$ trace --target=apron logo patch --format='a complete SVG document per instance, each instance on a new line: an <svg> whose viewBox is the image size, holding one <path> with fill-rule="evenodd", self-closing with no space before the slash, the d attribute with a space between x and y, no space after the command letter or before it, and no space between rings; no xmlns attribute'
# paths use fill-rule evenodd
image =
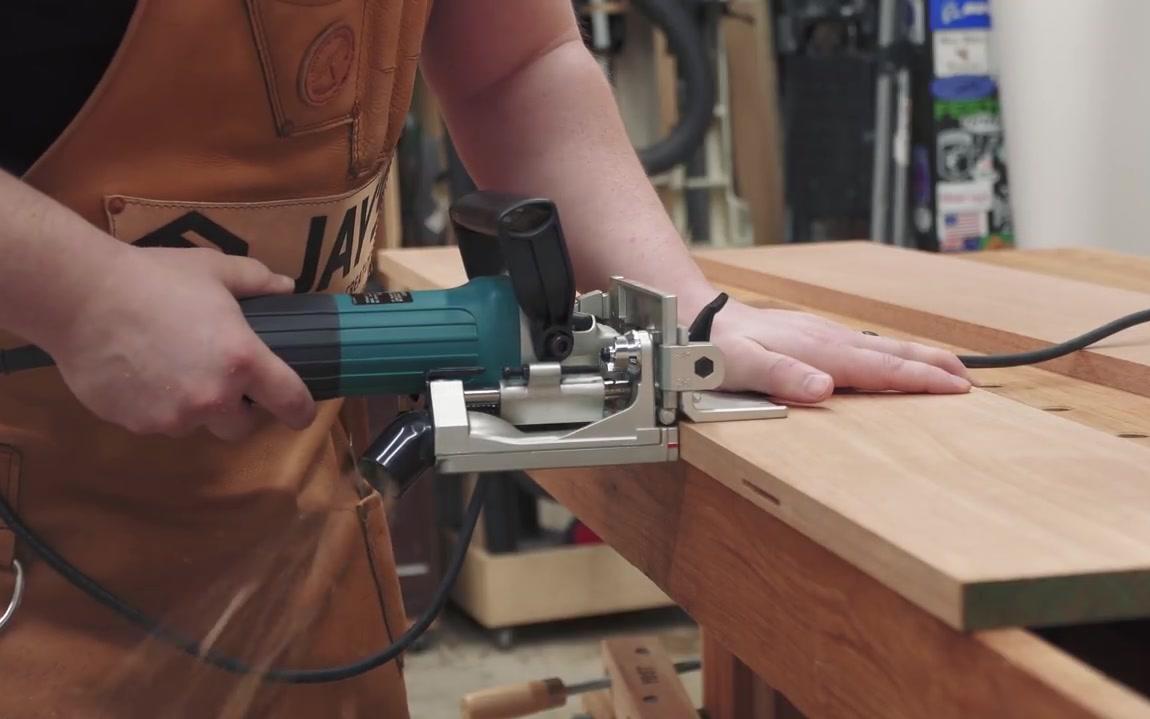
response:
<svg viewBox="0 0 1150 719"><path fill-rule="evenodd" d="M192 211L133 242L133 244L142 247L191 248L201 245L187 239L187 235L197 236L216 246L225 253L231 255L248 256L250 244L197 211Z"/></svg>
<svg viewBox="0 0 1150 719"><path fill-rule="evenodd" d="M320 106L334 99L345 85L350 76L355 57L355 34L351 27L345 24L330 27L317 37L306 52L302 61L299 79L301 98L310 105Z"/></svg>
<svg viewBox="0 0 1150 719"><path fill-rule="evenodd" d="M210 247L231 255L255 257L275 272L296 278L295 292L354 292L362 288L372 268L382 182L377 177L363 188L337 197L269 203L173 203L115 196L106 200L110 228L113 235L136 246L177 248Z"/></svg>

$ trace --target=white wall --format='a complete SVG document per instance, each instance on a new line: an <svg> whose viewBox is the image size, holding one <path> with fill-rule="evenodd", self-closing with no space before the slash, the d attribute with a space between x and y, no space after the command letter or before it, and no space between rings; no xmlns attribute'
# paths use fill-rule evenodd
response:
<svg viewBox="0 0 1150 719"><path fill-rule="evenodd" d="M994 47L1000 77L1012 205L1018 247L1093 246L1150 256L1150 41L1150 0L992 0Z"/></svg>

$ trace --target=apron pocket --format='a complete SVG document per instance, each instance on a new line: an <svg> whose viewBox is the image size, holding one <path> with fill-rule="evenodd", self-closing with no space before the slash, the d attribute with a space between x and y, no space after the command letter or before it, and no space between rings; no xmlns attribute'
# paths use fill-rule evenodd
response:
<svg viewBox="0 0 1150 719"><path fill-rule="evenodd" d="M280 136L294 136L350 123L357 114L360 58L369 39L364 37L364 0L247 0L247 7L270 101Z"/></svg>
<svg viewBox="0 0 1150 719"><path fill-rule="evenodd" d="M355 154L352 171L357 175L377 171L384 157L391 151L401 134L409 107L424 33L430 10L430 0L367 0L365 32L369 35L365 43L367 51L360 61L360 115L357 119L354 136Z"/></svg>
<svg viewBox="0 0 1150 719"><path fill-rule="evenodd" d="M8 445L0 444L0 495L13 509L18 511L18 496L21 462L21 456L15 448ZM0 521L0 572L10 573L15 556L16 538L12 530Z"/></svg>
<svg viewBox="0 0 1150 719"><path fill-rule="evenodd" d="M19 604L23 581L22 570L16 563L16 536L11 529L0 521L0 632L13 615ZM8 445L0 444L0 495L17 513L21 462L21 456L17 449Z"/></svg>

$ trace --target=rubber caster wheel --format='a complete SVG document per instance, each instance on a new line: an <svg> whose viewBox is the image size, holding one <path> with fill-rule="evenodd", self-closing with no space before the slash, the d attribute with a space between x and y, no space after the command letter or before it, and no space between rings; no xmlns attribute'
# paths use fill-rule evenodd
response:
<svg viewBox="0 0 1150 719"><path fill-rule="evenodd" d="M492 631L492 638L497 648L502 651L508 651L513 648L515 641L515 633L513 628L503 628Z"/></svg>

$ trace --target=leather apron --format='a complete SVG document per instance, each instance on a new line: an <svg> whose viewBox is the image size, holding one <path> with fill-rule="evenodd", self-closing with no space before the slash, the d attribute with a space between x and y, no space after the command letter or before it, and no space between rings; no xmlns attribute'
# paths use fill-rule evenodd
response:
<svg viewBox="0 0 1150 719"><path fill-rule="evenodd" d="M407 111L430 0L140 0L121 46L97 89L73 122L24 179L123 241L146 246L206 246L259 259L278 272L297 278L297 291L343 292L358 289L371 270L382 183ZM205 432L180 440L136 436L97 419L73 398L53 368L0 379L0 490L29 526L81 571L165 625L257 667L319 668L351 662L386 647L406 628L382 499L354 471L354 461L367 439L362 405L338 400L323 403L313 427L296 433L268 419L250 439L235 444L216 440ZM320 685L278 685L212 668L149 636L71 586L0 527L0 609L13 587L12 557L19 557L28 580L23 602L0 635L0 717L128 718L133 717L407 717L401 665L395 661L355 679ZM22 344L20 338L0 335L0 348Z"/></svg>

